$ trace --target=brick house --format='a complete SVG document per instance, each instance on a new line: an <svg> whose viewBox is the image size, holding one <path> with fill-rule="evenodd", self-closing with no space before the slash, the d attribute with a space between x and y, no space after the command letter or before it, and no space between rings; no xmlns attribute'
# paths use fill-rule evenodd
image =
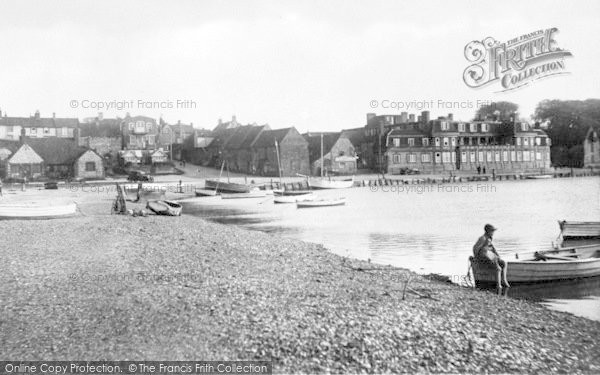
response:
<svg viewBox="0 0 600 375"><path fill-rule="evenodd" d="M351 141L340 132L331 132L327 133L307 133L302 136L308 141L310 166L312 175L321 175L321 164L323 167L323 175L337 174L340 175L348 175L356 173L357 167L355 149ZM323 160L321 160L321 145L322 147Z"/></svg>
<svg viewBox="0 0 600 375"><path fill-rule="evenodd" d="M427 173L437 173L462 170L472 172L477 171L477 167L485 168L487 173L496 172L519 172L547 170L550 168L550 140L543 130L532 128L527 123L491 121L458 122L449 117L425 122L406 123L391 130L386 137L386 150L387 173L396 174L405 168L415 169Z"/></svg>
<svg viewBox="0 0 600 375"><path fill-rule="evenodd" d="M158 123L155 119L145 116L131 116L128 114L121 120L122 142L122 150L132 150L136 156L141 154L140 163L146 164L151 162L151 155L155 150L159 148L159 136L160 132Z"/></svg>
<svg viewBox="0 0 600 375"><path fill-rule="evenodd" d="M80 147L75 140L56 138L35 139L27 137L17 151L8 159L6 177L36 179L42 177L54 179L79 178L86 178L93 179L104 178L104 165L102 157L91 149Z"/></svg>
<svg viewBox="0 0 600 375"><path fill-rule="evenodd" d="M279 172L275 142L278 144L282 176L296 176L296 174L309 175L310 169L308 143L299 133L294 127L263 131L253 146L253 161L255 169L258 174L266 176L278 176Z"/></svg>

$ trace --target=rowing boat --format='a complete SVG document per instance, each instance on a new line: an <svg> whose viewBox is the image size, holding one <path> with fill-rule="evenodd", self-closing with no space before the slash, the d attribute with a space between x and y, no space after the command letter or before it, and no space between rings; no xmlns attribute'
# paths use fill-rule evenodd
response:
<svg viewBox="0 0 600 375"><path fill-rule="evenodd" d="M204 189L197 189L199 188L195 189L195 195L198 197L209 197L218 195L218 194L216 190Z"/></svg>
<svg viewBox="0 0 600 375"><path fill-rule="evenodd" d="M235 193L246 193L251 191L254 186L247 184L236 183L226 182L222 182L218 180L205 180L205 189L212 190L217 190L218 192Z"/></svg>
<svg viewBox="0 0 600 375"><path fill-rule="evenodd" d="M293 203L301 202L310 201L314 200L316 196L312 192L308 192L303 194L287 195L276 195L274 198L274 203L278 204Z"/></svg>
<svg viewBox="0 0 600 375"><path fill-rule="evenodd" d="M593 244L600 243L600 222L586 222L568 221L564 220L558 222L561 231L559 237L559 242L563 247L579 245Z"/></svg>
<svg viewBox="0 0 600 375"><path fill-rule="evenodd" d="M267 195L266 191L262 190L254 190L244 193L238 193L224 194L226 193L221 194L221 198L224 199L238 199L259 198L265 198Z"/></svg>
<svg viewBox="0 0 600 375"><path fill-rule="evenodd" d="M600 276L600 244L579 246L527 253L516 254L514 260L507 260L507 279L510 284L517 283L528 283L575 279L597 276ZM496 271L487 264L479 262L475 258L470 257L474 277L477 284L495 283Z"/></svg>
<svg viewBox="0 0 600 375"><path fill-rule="evenodd" d="M329 178L309 178L308 183L311 189L340 189L349 188L354 185L354 176L349 179L337 180Z"/></svg>
<svg viewBox="0 0 600 375"><path fill-rule="evenodd" d="M153 212L158 215L175 216L180 216L182 211L182 205L176 202L165 200L158 200L154 201L147 201L147 208Z"/></svg>
<svg viewBox="0 0 600 375"><path fill-rule="evenodd" d="M45 219L62 218L76 215L77 207L75 203L69 202L71 203L59 204L52 204L52 205L36 203L29 203L7 204L0 205L0 219Z"/></svg>
<svg viewBox="0 0 600 375"><path fill-rule="evenodd" d="M322 199L300 202L296 202L297 208L306 208L321 207L336 206L345 205L346 200L343 196L342 198L332 199Z"/></svg>

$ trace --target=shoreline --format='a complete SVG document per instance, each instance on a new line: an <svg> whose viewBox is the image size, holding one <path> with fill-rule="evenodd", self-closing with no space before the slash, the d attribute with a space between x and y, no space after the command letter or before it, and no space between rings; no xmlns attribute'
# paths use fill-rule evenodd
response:
<svg viewBox="0 0 600 375"><path fill-rule="evenodd" d="M77 200L82 215L74 218L42 221L2 221L5 236L0 240L2 318L1 357L14 360L86 359L101 358L119 360L141 358L223 360L273 360L274 372L508 372L600 372L600 359L592 354L600 351L600 323L549 309L541 305L425 278L410 271L341 257L318 245L221 224L186 215L178 218L109 216L112 197L64 190L58 192Z"/></svg>

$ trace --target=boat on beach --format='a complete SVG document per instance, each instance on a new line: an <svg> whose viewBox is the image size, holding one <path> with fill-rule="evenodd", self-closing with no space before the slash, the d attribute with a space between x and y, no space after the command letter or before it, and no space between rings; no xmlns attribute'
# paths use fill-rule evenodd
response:
<svg viewBox="0 0 600 375"><path fill-rule="evenodd" d="M324 178L326 177L320 178L309 178L308 183L311 189L343 189L352 187L354 184L354 175L349 179L338 179Z"/></svg>
<svg viewBox="0 0 600 375"><path fill-rule="evenodd" d="M173 201L163 200L157 200L155 201L147 201L147 208L151 211L158 215L175 216L180 216L182 211L182 204Z"/></svg>
<svg viewBox="0 0 600 375"><path fill-rule="evenodd" d="M267 197L267 192L263 190L251 190L251 191L244 193L225 193L221 194L221 198L224 199L240 199L263 198Z"/></svg>
<svg viewBox="0 0 600 375"><path fill-rule="evenodd" d="M550 179L554 177L553 175L548 174L545 174L541 175L530 175L526 176L526 179Z"/></svg>
<svg viewBox="0 0 600 375"><path fill-rule="evenodd" d="M198 197L209 197L218 195L217 191L216 190L204 189L197 189L199 188L195 189L195 196Z"/></svg>
<svg viewBox="0 0 600 375"><path fill-rule="evenodd" d="M311 201L316 199L316 195L310 191L305 193L300 194L286 195L276 195L274 198L274 203L279 204L293 203Z"/></svg>
<svg viewBox="0 0 600 375"><path fill-rule="evenodd" d="M210 190L214 190L218 192L233 193L245 193L250 192L253 188L253 186L249 184L236 183L228 182L223 182L216 180L205 180L205 189Z"/></svg>
<svg viewBox="0 0 600 375"><path fill-rule="evenodd" d="M77 205L71 201L70 203L58 204L28 203L22 203L6 204L0 205L0 220L21 219L46 219L63 218L75 215L77 211Z"/></svg>
<svg viewBox="0 0 600 375"><path fill-rule="evenodd" d="M346 201L345 197L340 198L332 199L317 199L308 201L296 202L297 208L308 208L321 207L338 206L345 205Z"/></svg>
<svg viewBox="0 0 600 375"><path fill-rule="evenodd" d="M575 279L600 276L600 244L594 244L526 253L516 254L514 260L507 260L507 280L510 284L517 283L532 283ZM474 277L476 285L481 284L495 283L496 277L496 271L490 265L477 261L474 257L470 257Z"/></svg>

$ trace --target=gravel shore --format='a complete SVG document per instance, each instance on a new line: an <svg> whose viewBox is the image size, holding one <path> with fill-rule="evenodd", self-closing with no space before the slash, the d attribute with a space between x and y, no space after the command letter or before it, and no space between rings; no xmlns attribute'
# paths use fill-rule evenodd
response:
<svg viewBox="0 0 600 375"><path fill-rule="evenodd" d="M424 278L407 271L339 257L320 246L213 223L194 217L134 217L109 215L112 197L61 191L54 193L78 201L81 214L75 218L41 221L2 221L0 243L0 356L2 360L254 360L272 360L275 373L485 372L496 373L600 373L600 323L551 310L539 305Z"/></svg>

